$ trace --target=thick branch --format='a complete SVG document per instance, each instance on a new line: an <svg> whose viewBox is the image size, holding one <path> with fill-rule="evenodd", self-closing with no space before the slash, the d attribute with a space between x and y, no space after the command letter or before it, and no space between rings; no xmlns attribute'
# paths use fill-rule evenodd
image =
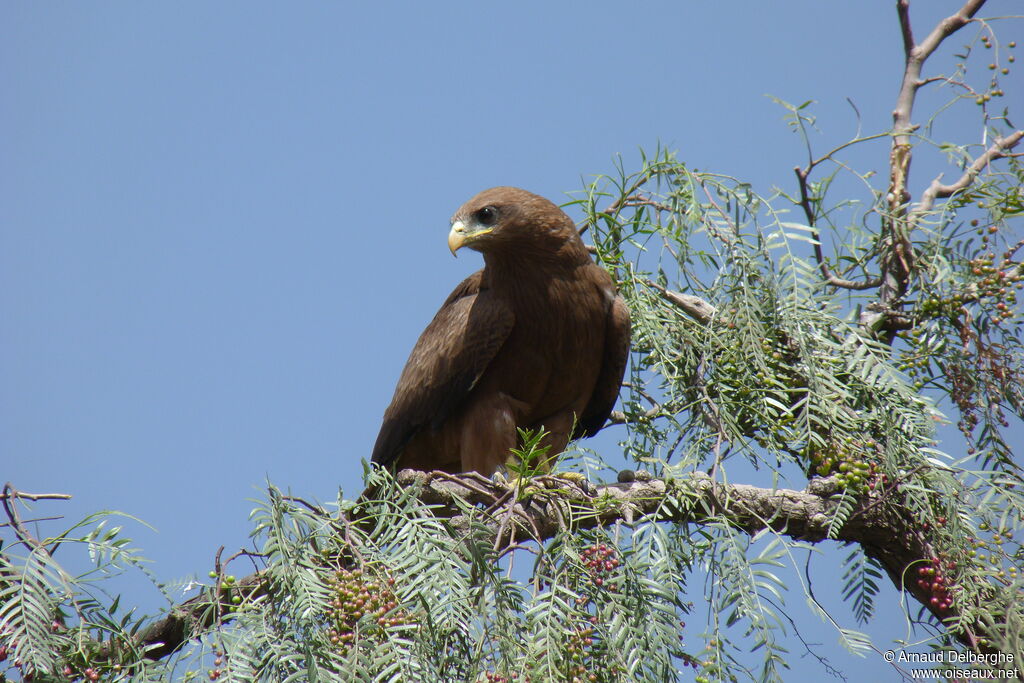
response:
<svg viewBox="0 0 1024 683"><path fill-rule="evenodd" d="M470 475L454 476L446 473L405 470L396 475L399 485L416 490L421 501L439 507L438 514L450 514L451 527L468 535L472 527L484 523L495 537L494 547L497 552L528 539L543 543L565 528L578 529L623 522L631 524L642 519L666 522L700 524L711 520L724 521L751 535L766 529L812 544L829 539L830 520L835 516L836 503L831 497L840 490L832 479L813 479L805 491L760 488L741 484L724 484L698 471L686 479L670 482L638 476L633 481L603 485L589 491L558 477L541 477L529 496L516 499L515 489ZM832 541L861 544L867 554L881 563L898 589L908 591L941 620L954 615L937 611L910 578L909 569L932 554L919 524L896 513L901 508L878 494L863 500L845 524L836 531ZM148 650L148 656L155 659L167 656L225 613L208 591L180 605L141 632L137 643ZM260 572L241 579L234 588L243 598L265 593L267 589ZM958 635L967 645L976 646L977 640L970 634ZM472 519L464 512L466 503L478 506Z"/></svg>
<svg viewBox="0 0 1024 683"><path fill-rule="evenodd" d="M838 502L832 497L841 490L832 478L813 478L805 491L759 488L751 485L722 483L701 472L694 472L686 480L675 482L651 479L599 486L591 497L572 484L548 477L555 487L513 505L520 530L541 542L553 537L564 528L588 528L620 521L630 524L643 518L655 521L698 524L713 520L724 521L751 535L767 529L794 539L812 543L828 540L859 544L867 554L881 564L898 590L906 590L941 621L955 617L954 611L932 605L931 594L925 592L913 581L912 570L934 555L919 523L899 512L903 506L889 503L885 493L863 498L846 523L829 535ZM455 498L479 505L489 505L495 493L472 490L450 476L439 478L433 473L406 470L399 473L398 483L419 489L423 502L445 506L452 511L452 527L468 534L472 520L456 511ZM972 649L978 649L978 627L955 633L956 638ZM505 524L491 526L502 536L495 545L499 548L516 541L515 533Z"/></svg>
<svg viewBox="0 0 1024 683"><path fill-rule="evenodd" d="M173 653L194 637L211 626L228 613L227 601L215 600L207 590L172 609L167 615L142 630L137 639L137 644L145 650L148 658L155 660L161 659ZM239 595L243 600L251 600L265 593L267 588L262 572L257 572L242 579L232 586L233 594Z"/></svg>

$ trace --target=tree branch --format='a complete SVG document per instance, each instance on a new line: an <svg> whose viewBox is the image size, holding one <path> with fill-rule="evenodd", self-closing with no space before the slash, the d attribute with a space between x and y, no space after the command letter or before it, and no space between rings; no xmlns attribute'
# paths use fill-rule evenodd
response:
<svg viewBox="0 0 1024 683"><path fill-rule="evenodd" d="M50 556L51 552L26 529L17 507L16 501L21 498L36 499L35 496L60 498L63 494L26 494L15 489L12 483L6 482L0 494L0 502L8 519L10 526L14 531L20 542L30 549L38 550Z"/></svg>
<svg viewBox="0 0 1024 683"><path fill-rule="evenodd" d="M876 287L881 283L881 278L860 282L848 280L837 276L832 272L824 256L820 238L820 233L816 224L816 216L810 200L808 189L808 176L815 163L813 162L805 169L795 166L794 171L797 176L800 193L800 205L804 211L808 225L812 230L814 255L822 276L828 284L836 287L853 290L864 290Z"/></svg>
<svg viewBox="0 0 1024 683"><path fill-rule="evenodd" d="M36 494L16 490L9 482L0 493L0 500L17 499L23 499L36 501L41 500L70 500L73 495L58 493L40 493Z"/></svg>
<svg viewBox="0 0 1024 683"><path fill-rule="evenodd" d="M908 185L912 154L911 135L918 127L912 123L912 113L918 89L926 82L921 77L922 66L944 40L970 22L986 0L967 0L956 13L940 21L922 42L915 43L910 18L910 0L897 0L897 8L904 50L904 71L893 114L892 142L889 160L889 185L886 197L887 211L883 218L883 229L879 245L881 276L879 299L876 305L861 316L861 325L875 333L885 328L890 342L895 332L886 328L885 316L899 307L899 302L908 290L915 260L910 234L914 227L908 215L909 196Z"/></svg>
<svg viewBox="0 0 1024 683"><path fill-rule="evenodd" d="M900 513L900 504L890 504L890 489L862 498L845 524L834 530L831 524L838 504L834 495L841 490L833 477L811 479L805 491L759 488L751 485L722 483L696 471L684 480L672 482L646 477L628 482L598 486L593 497L581 497L582 488L551 476L545 480L557 486L527 501L512 502L522 530L531 529L540 543L553 537L566 526L566 504L571 505L571 528L588 528L623 521L629 525L641 519L684 524L723 520L751 535L767 529L803 542L816 543L827 540L859 544L867 554L883 566L897 589L907 591L941 621L956 621L956 606L949 610L932 604L932 596L916 584L911 570L924 565L935 555L920 524ZM454 528L469 535L473 519L459 512L455 499L474 504L487 504L492 494L480 499L453 477L439 478L434 474L405 469L397 477L399 485L417 488L421 501L442 506L452 511L451 523ZM978 634L983 629L978 625L953 634L965 645L978 650ZM496 541L496 547L515 541L512 534ZM513 534L505 525L497 532Z"/></svg>
<svg viewBox="0 0 1024 683"><path fill-rule="evenodd" d="M523 542L524 535L541 544L566 528L582 529L622 522L630 524L643 520L684 524L723 521L751 535L767 529L803 542L816 543L828 540L859 544L868 556L880 561L898 590L906 590L941 620L951 620L957 615L931 604L927 595L911 579L911 569L934 556L921 525L899 513L899 504L889 504L889 488L862 499L846 523L829 535L837 504L834 494L841 490L833 478L811 479L806 490L767 489L741 484L725 484L697 471L683 480L667 481L646 476L620 477L625 482L598 486L590 492L570 481L553 476L535 478L534 495L516 498L512 486L488 480L486 487L477 485L472 476L404 470L397 474L398 485L416 491L419 501L436 507L436 514L449 517L451 528L460 534L478 533L481 522L492 531L496 552ZM207 589L142 630L137 642L153 660L166 657L227 613L225 607ZM232 589L244 599L253 599L269 591L262 571L239 580ZM970 629L955 635L968 646L977 647L977 635ZM466 504L478 507L475 513L466 514Z"/></svg>
<svg viewBox="0 0 1024 683"><path fill-rule="evenodd" d="M956 193L968 188L984 168L993 161L1007 156L1008 152L1017 146L1024 137L1024 130L1018 130L1010 134L998 139L983 153L977 157L965 171L958 180L950 184L945 184L941 182L942 175L935 178L924 192L918 207L914 212L915 217L931 210L936 199L951 197Z"/></svg>

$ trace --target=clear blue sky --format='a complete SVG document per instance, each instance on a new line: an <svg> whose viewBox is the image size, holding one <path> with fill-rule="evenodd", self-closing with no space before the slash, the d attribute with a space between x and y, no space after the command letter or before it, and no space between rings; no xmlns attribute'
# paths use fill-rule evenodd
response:
<svg viewBox="0 0 1024 683"><path fill-rule="evenodd" d="M217 546L240 547L248 536L247 514L266 479L310 498L333 499L338 486L354 493L398 374L417 335L455 283L481 264L475 252L452 259L445 242L450 213L476 191L499 183L523 186L560 202L596 174L613 172L613 159L663 142L691 165L745 178L767 193L773 183L792 188L792 170L804 153L766 93L795 102L817 99L822 146L847 139L856 123L845 97L856 101L866 131L884 130L890 119L903 56L892 2L740 2L364 3L317 2L7 3L0 5L0 476L24 490L70 492L74 501L40 508L73 519L103 508L136 514L159 530L131 529L163 581L207 572ZM837 639L796 601L793 616L829 648L837 669L884 681L895 675L879 660L864 663L831 646ZM958 3L921 0L913 10L920 35ZM592 442L616 466L618 430ZM988 14L1021 9L1013 0L1002 0ZM931 177L915 170L918 190Z"/></svg>

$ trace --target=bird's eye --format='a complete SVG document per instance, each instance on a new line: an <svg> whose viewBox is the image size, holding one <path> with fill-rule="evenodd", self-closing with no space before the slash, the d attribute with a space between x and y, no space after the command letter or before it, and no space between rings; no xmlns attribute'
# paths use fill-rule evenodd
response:
<svg viewBox="0 0 1024 683"><path fill-rule="evenodd" d="M496 223L498 214L496 208L491 206L487 206L480 209L476 212L476 220L478 224L488 228Z"/></svg>

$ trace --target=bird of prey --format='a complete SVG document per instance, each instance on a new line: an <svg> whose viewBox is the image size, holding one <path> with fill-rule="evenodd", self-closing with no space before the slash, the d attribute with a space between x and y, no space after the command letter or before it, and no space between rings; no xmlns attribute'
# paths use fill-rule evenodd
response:
<svg viewBox="0 0 1024 683"><path fill-rule="evenodd" d="M453 473L474 471L488 477L507 462L519 439L517 428L545 431L548 460L564 450L570 439L596 434L604 425L615 403L626 365L630 339L629 312L608 273L593 262L570 217L547 199L515 187L495 187L475 195L454 214L447 243L453 254L465 246L482 253L485 266L457 286L418 339L403 370L373 449L372 462L394 469L442 470Z"/></svg>

